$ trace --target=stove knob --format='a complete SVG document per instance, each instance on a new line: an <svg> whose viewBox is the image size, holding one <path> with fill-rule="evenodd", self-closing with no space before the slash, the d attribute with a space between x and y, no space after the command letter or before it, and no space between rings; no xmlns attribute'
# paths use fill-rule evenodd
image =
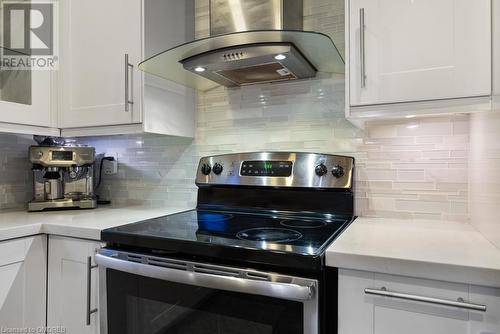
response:
<svg viewBox="0 0 500 334"><path fill-rule="evenodd" d="M220 175L221 174L223 170L223 166L221 164L217 163L215 163L213 167L213 171L216 175Z"/></svg>
<svg viewBox="0 0 500 334"><path fill-rule="evenodd" d="M337 178L344 176L344 169L343 167L339 165L335 165L332 170L332 175Z"/></svg>
<svg viewBox="0 0 500 334"><path fill-rule="evenodd" d="M317 176L322 176L326 174L327 174L328 170L326 166L322 163L315 167L315 172Z"/></svg>
<svg viewBox="0 0 500 334"><path fill-rule="evenodd" d="M201 166L201 170L202 174L207 175L209 175L212 169L210 165L206 163L205 163Z"/></svg>

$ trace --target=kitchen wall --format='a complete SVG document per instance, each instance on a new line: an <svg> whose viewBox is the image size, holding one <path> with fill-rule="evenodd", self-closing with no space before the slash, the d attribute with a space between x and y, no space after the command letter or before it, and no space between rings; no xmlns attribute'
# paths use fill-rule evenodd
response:
<svg viewBox="0 0 500 334"><path fill-rule="evenodd" d="M467 195L467 160L469 121L467 116L389 121L369 125L366 130L357 129L344 119L344 83L342 77L286 83L278 85L271 84L235 89L218 88L198 95L196 136L195 140L150 135L89 138L85 142L98 148L98 152L119 153L119 174L104 178L100 191L102 197L111 197L115 203L143 203L153 206L169 205L191 207L196 204L195 170L200 156L240 151L290 150L348 154L356 157L356 214L369 216L463 220L468 220ZM0 167L8 177L0 176L0 207L22 206L29 192L29 166L26 161L27 139L7 135L1 149ZM322 31L332 36L342 52L344 27L343 0L335 0L333 7L331 0L304 0L305 8L304 29ZM208 8L206 0L197 0L197 37L208 34Z"/></svg>
<svg viewBox="0 0 500 334"><path fill-rule="evenodd" d="M31 184L30 165L28 159L28 146L35 144L31 136L20 136L0 133L0 209L14 209L23 208L31 196Z"/></svg>
<svg viewBox="0 0 500 334"><path fill-rule="evenodd" d="M218 88L198 95L196 140L150 136L94 138L87 142L103 151L120 154L120 174L106 179L102 187L103 196L120 203L143 202L153 206L169 205L193 207L196 202L196 188L193 180L200 156L240 151L291 150L346 154L355 156L357 160L356 184L357 214L373 216L390 217L467 220L467 173L468 117L464 116L386 122L370 125L365 132L356 128L344 119L344 82L342 77L277 84L271 84L235 89ZM344 48L344 1L338 0L312 0L304 0L304 28L330 34L343 54ZM196 34L198 38L208 36L208 0L196 0Z"/></svg>
<svg viewBox="0 0 500 334"><path fill-rule="evenodd" d="M483 113L471 115L470 126L470 168L469 172L470 190L470 211L471 221L474 226L481 231L483 235L500 248L500 211L498 208L500 201L500 139L498 130L500 129L500 113Z"/></svg>
<svg viewBox="0 0 500 334"><path fill-rule="evenodd" d="M169 205L180 206L194 206L196 202L195 171L200 156L240 151L271 150L291 150L348 154L356 157L356 177L357 215L455 220L466 221L468 217L467 202L467 173L468 117L464 116L386 122L370 125L366 131L358 130L343 118L343 80L323 80L279 85L267 85L237 90L219 89L199 96L196 140L148 135L93 138L88 143L97 146L99 151L119 154L119 174L105 179L102 187L103 195L121 203L146 203L153 206ZM260 96L266 96L262 102Z"/></svg>

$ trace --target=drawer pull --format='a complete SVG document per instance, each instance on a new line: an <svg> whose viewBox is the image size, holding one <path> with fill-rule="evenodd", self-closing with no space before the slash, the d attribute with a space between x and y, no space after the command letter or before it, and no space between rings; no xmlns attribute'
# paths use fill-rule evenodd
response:
<svg viewBox="0 0 500 334"><path fill-rule="evenodd" d="M375 289L367 288L364 290L365 294L372 295L387 297L391 298L407 300L440 305L459 308L470 310L486 312L486 305L475 304L466 302L461 298L456 301L429 297L403 293L396 292L392 291L388 291L384 286L380 289Z"/></svg>

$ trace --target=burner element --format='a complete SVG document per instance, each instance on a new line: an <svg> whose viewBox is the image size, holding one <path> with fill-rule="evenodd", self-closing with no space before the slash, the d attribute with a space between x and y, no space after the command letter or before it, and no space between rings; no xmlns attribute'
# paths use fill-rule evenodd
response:
<svg viewBox="0 0 500 334"><path fill-rule="evenodd" d="M325 226L327 223L325 221L319 220L298 220L294 219L292 220L283 220L279 223L283 226L293 228L319 228Z"/></svg>
<svg viewBox="0 0 500 334"><path fill-rule="evenodd" d="M291 242L302 238L302 234L296 231L290 229L282 228L268 228L264 227L262 228L256 228L248 229L238 232L236 235L239 239L255 241L283 242Z"/></svg>

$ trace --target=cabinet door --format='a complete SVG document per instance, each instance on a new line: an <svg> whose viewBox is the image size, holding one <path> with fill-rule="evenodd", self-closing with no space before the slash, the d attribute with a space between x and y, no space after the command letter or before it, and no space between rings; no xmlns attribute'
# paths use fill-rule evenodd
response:
<svg viewBox="0 0 500 334"><path fill-rule="evenodd" d="M142 76L137 67L142 58L142 0L136 0L69 0L60 2L62 15L61 30L62 48L61 52L62 80L62 98L61 127L66 128L137 123L141 121L141 104ZM125 58L128 53L128 62L135 67L126 66ZM125 103L127 93L133 104Z"/></svg>
<svg viewBox="0 0 500 334"><path fill-rule="evenodd" d="M349 62L350 106L456 98L491 95L491 0L350 0L348 9L349 23ZM362 17L365 21L362 27Z"/></svg>
<svg viewBox="0 0 500 334"><path fill-rule="evenodd" d="M0 67L0 122L49 127L53 126L53 122L51 110L51 79L52 71L43 69L32 68L29 66L9 66L9 64L30 63L30 57L6 48L0 47L0 57L2 60ZM11 24L11 35L16 35L23 34L25 29L24 25L19 25ZM8 15L2 16L2 23L0 26L0 40L3 46L4 24L3 20L7 20Z"/></svg>
<svg viewBox="0 0 500 334"><path fill-rule="evenodd" d="M87 262L88 257L92 256L92 264L95 251L100 247L100 243L80 239L57 237L49 236L49 245L48 268L49 271L48 278L47 320L48 326L61 326L65 328L67 333L78 334L83 333L92 334L99 333L99 319L98 312L91 314L90 325L87 325L87 310L97 308L98 302L98 269L91 269L91 293L90 306L87 302L87 277L88 273Z"/></svg>
<svg viewBox="0 0 500 334"><path fill-rule="evenodd" d="M10 329L35 328L45 326L46 292L46 236L36 236L27 238L13 240L0 243L0 326L4 329Z"/></svg>
<svg viewBox="0 0 500 334"><path fill-rule="evenodd" d="M51 101L50 97L51 93L51 72L43 70L0 70L0 122L47 127L53 126L53 120L51 112Z"/></svg>

